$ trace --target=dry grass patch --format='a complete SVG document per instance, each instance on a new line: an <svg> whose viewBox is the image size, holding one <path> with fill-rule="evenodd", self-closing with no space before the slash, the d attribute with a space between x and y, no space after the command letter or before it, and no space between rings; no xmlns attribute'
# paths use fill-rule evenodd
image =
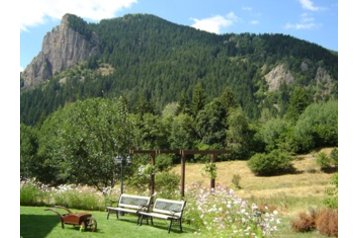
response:
<svg viewBox="0 0 358 238"><path fill-rule="evenodd" d="M297 156L293 163L297 171L296 173L277 176L263 177L255 176L250 170L247 165L247 161L235 161L217 162L217 176L216 183L225 186L233 188L239 196L256 201L270 201L284 209L295 210L308 206L312 202L311 206L319 205L322 201L325 195L325 191L329 183L331 175L321 172L315 160L314 153L309 154ZM202 173L204 164L190 164L189 162L186 166L186 178L185 182L187 186L193 183L201 183L205 186L210 186L210 179ZM239 174L241 178L240 183L241 189L236 189L232 183L232 179L235 174ZM180 165L178 165L172 170L180 176ZM286 201L286 204L281 204L281 201ZM325 151L330 151L330 149L324 149Z"/></svg>

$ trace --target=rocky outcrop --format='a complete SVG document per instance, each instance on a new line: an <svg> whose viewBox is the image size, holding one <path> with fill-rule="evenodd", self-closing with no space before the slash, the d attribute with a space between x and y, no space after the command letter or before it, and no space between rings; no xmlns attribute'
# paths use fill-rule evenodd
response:
<svg viewBox="0 0 358 238"><path fill-rule="evenodd" d="M294 80L294 78L289 70L285 68L285 67L283 64L279 64L274 68L267 74L264 77L269 87L269 91L275 91L279 89L280 85L281 85L284 83L289 84L293 82Z"/></svg>
<svg viewBox="0 0 358 238"><path fill-rule="evenodd" d="M62 19L61 24L53 29L51 32L47 33L43 40L42 49L39 53L26 68L23 72L22 76L24 80L24 87L32 86L49 79L57 72L59 72L87 59L91 56L97 54L98 50L98 37L92 32L89 34L82 34L72 28L70 23L70 19L77 18L75 15L66 14Z"/></svg>
<svg viewBox="0 0 358 238"><path fill-rule="evenodd" d="M318 67L316 73L315 79L316 83L325 83L323 84L332 83L333 81L333 80L329 73L323 68L322 67Z"/></svg>
<svg viewBox="0 0 358 238"><path fill-rule="evenodd" d="M337 85L333 79L330 75L324 68L318 66L315 77L316 87L316 92L314 96L314 99L318 101L319 100L324 100L330 97L335 89L335 88Z"/></svg>

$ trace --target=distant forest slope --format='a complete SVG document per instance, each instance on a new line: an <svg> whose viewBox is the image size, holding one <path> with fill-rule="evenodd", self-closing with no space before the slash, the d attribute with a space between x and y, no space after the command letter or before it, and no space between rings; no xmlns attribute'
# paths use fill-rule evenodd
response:
<svg viewBox="0 0 358 238"><path fill-rule="evenodd" d="M234 98L250 119L258 119L264 113L283 115L289 110L289 102L299 88L305 91L300 93L307 96L310 102L318 102L337 98L338 90L338 55L320 46L282 34L231 34L217 35L197 30L193 28L172 23L152 15L136 14L113 19L103 20L97 24L84 24L82 19L73 16L70 23L71 27L85 37L94 32L98 37L99 53L80 64L56 74L50 79L34 88L21 88L21 122L30 125L41 124L49 114L68 103L83 99L97 97L116 97L121 95L126 98L131 112L150 112L159 114L169 102L193 101L193 92L196 85L202 85L208 101L222 94L226 88L230 88Z"/></svg>

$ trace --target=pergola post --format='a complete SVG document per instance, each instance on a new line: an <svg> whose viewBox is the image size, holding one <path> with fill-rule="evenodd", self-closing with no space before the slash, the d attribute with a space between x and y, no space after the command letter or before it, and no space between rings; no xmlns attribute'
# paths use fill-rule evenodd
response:
<svg viewBox="0 0 358 238"><path fill-rule="evenodd" d="M154 194L155 190L155 174L151 174L150 177L150 192L151 196ZM154 167L155 166L155 162L156 154L157 153L153 152L151 154L151 163Z"/></svg>
<svg viewBox="0 0 358 238"><path fill-rule="evenodd" d="M210 181L210 186L211 190L214 190L215 188L215 178L211 178ZM217 155L215 154L217 153L213 153L211 156L211 163L215 163Z"/></svg>
<svg viewBox="0 0 358 238"><path fill-rule="evenodd" d="M180 151L181 157L181 197L183 198L185 194L185 162L186 158L185 151L183 150Z"/></svg>

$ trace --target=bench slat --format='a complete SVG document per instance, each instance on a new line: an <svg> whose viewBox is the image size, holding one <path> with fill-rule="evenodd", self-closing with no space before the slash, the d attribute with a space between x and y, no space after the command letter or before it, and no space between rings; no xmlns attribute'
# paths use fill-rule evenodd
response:
<svg viewBox="0 0 358 238"><path fill-rule="evenodd" d="M179 223L180 231L182 231L182 216L183 212L186 202L184 201L175 200L163 199L158 198L155 202L153 208L151 212L147 212L141 211L139 213L141 216L140 220L140 224L142 224L143 219L146 218L156 218L170 220L170 224L168 228L168 233L170 233L173 221L178 221Z"/></svg>
<svg viewBox="0 0 358 238"><path fill-rule="evenodd" d="M140 212L141 215L149 216L151 217L163 219L179 219L179 217L174 215L175 216L171 215L167 215L153 212L145 213L147 212Z"/></svg>
<svg viewBox="0 0 358 238"><path fill-rule="evenodd" d="M183 209L184 209L185 201L181 201L164 199L157 199L155 202L153 209L153 212L159 213L163 213L168 215L172 215L181 216Z"/></svg>
<svg viewBox="0 0 358 238"><path fill-rule="evenodd" d="M148 211L150 202L151 201L151 197L139 196L136 195L122 194L119 199L118 202L118 207L107 207L108 214L107 215L107 219L109 218L109 214L113 212L117 212L117 219L118 217L118 212L137 214L139 218L138 211Z"/></svg>
<svg viewBox="0 0 358 238"><path fill-rule="evenodd" d="M108 210L122 212L131 213L136 214L138 211L137 210L129 209L114 207L107 207Z"/></svg>

